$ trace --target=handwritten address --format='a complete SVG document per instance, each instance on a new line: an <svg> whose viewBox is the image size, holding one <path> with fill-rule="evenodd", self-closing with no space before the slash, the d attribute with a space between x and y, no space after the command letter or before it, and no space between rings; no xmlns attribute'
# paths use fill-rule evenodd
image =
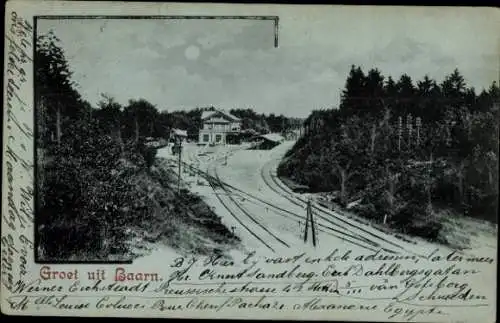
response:
<svg viewBox="0 0 500 323"><path fill-rule="evenodd" d="M3 163L5 178L2 191L5 206L2 211L2 233L1 242L2 250L1 254L2 258L1 272L2 287L8 291L12 291L17 280L21 280L28 275L28 260L33 252L32 230L33 220L33 188L32 183L33 173L32 154L29 149L32 145L33 139L33 130L26 122L32 112L32 108L26 100L26 93L30 93L31 87L29 76L32 65L32 49L33 25L14 11L7 15L6 43L7 53L5 76L6 88L5 87L4 122L5 137L4 146Z"/></svg>
<svg viewBox="0 0 500 323"><path fill-rule="evenodd" d="M9 302L12 309L22 310L45 307L63 310L127 310L148 309L161 312L190 310L203 311L221 311L227 309L275 311L348 311L381 312L389 319L412 320L426 316L448 316L450 308L487 306L493 301L470 283L487 266L494 266L494 259L485 257L463 256L455 252L441 255L436 252L424 257L402 259L382 252L353 256L350 250L344 252L335 249L323 258L302 253L287 257L271 257L259 256L253 252L238 260L229 260L221 256L198 258L176 258L160 273L134 271L130 268L119 266L112 269L81 270L76 268L60 270L53 266L42 266L36 279L29 281L18 281L14 284Z"/></svg>

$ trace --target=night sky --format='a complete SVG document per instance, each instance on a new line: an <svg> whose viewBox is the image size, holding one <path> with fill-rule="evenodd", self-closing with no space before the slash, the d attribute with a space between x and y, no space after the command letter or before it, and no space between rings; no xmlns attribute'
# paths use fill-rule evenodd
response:
<svg viewBox="0 0 500 323"><path fill-rule="evenodd" d="M100 98L100 93L111 95L124 105L130 99L144 98L157 106L159 110L191 109L197 106L213 105L224 109L239 108L252 108L259 112L282 113L290 116L305 117L314 109L338 107L340 95L351 64L361 65L365 71L376 66L386 76L391 75L396 79L406 71L416 82L426 74L440 81L457 67L462 71L468 84L479 90L490 85L499 75L499 49L498 26L494 22L479 14L465 17L458 11L411 10L403 10L395 16L394 11L359 9L354 13L347 9L337 9L319 19L312 20L305 10L302 15L285 15L280 18L279 48L274 48L274 22L257 20L140 20L133 19L63 20L38 20L38 34L52 29L61 40L80 92L91 104L96 105Z"/></svg>

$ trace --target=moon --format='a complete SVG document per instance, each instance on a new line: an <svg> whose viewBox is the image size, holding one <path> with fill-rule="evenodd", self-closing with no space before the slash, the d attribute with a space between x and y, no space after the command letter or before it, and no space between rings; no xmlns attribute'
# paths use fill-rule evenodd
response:
<svg viewBox="0 0 500 323"><path fill-rule="evenodd" d="M192 45L185 49L185 57L189 60L195 60L199 57L200 53L200 50L197 46L193 45Z"/></svg>

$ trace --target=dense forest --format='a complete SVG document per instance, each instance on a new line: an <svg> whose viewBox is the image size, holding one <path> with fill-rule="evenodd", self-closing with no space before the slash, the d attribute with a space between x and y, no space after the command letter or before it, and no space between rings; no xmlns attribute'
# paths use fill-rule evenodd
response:
<svg viewBox="0 0 500 323"><path fill-rule="evenodd" d="M385 78L379 70L373 68L366 73L359 67L352 66L343 91L339 108L314 111L305 122L305 133L287 154L278 168L278 175L309 186L312 192L328 192L334 201L342 207L355 205L354 211L377 222L387 221L388 225L408 233L435 238L440 230L439 215L444 210L451 210L456 213L497 222L498 181L498 128L500 91L496 82L479 93L473 88L467 86L464 76L456 69L439 84L427 76L416 82L404 73L397 81L389 77Z"/></svg>
<svg viewBox="0 0 500 323"><path fill-rule="evenodd" d="M84 100L79 93L59 40L53 33L38 36L35 59L35 97L37 118L36 131L36 176L37 186L36 213L37 259L41 261L88 260L129 260L133 255L132 245L127 243L132 240L152 242L163 241L181 252L200 253L214 253L238 244L239 239L230 232L213 212L200 198L182 190L178 192L175 188L175 177L162 167L162 161L155 158L157 150L145 144L147 137L167 137L171 127L193 129L197 126L192 120L198 111L166 113L158 111L156 107L143 99L129 101L128 105L122 106L109 96L104 95L97 107Z"/></svg>

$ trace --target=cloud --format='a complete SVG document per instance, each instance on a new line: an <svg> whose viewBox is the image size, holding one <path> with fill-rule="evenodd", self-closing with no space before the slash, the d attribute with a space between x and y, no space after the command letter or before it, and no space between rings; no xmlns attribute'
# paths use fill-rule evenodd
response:
<svg viewBox="0 0 500 323"><path fill-rule="evenodd" d="M209 50L221 45L232 44L236 41L235 36L242 34L245 36L247 30L252 30L261 23L249 20L212 20L210 21L197 21L193 23L198 25L199 28L189 28L194 31L191 41L200 45L204 50ZM250 37L242 37L248 41Z"/></svg>
<svg viewBox="0 0 500 323"><path fill-rule="evenodd" d="M196 38L195 42L201 45L203 49L212 49L217 46L234 42L234 36L240 33L245 26L251 25L251 22L245 21L240 21L236 23L228 23L228 21L215 21L212 27L207 29L204 28L203 34Z"/></svg>
<svg viewBox="0 0 500 323"><path fill-rule="evenodd" d="M386 77L390 75L397 79L403 73L408 73L415 82L426 74L440 81L456 67L460 69L469 83L477 88L488 87L493 79L498 79L498 41L492 20L482 19L480 14L472 15L467 21L462 14L447 14L444 21L441 14L429 9L402 10L395 12L388 9L360 8L353 13L352 9L340 8L330 11L304 7L299 14L288 13L280 16L279 48L274 48L274 21L238 20L113 20L39 20L38 27L41 33L53 28L61 40L76 81L84 97L94 104L100 99L100 92L111 93L119 102L126 103L131 98L145 98L162 109L192 108L196 106L219 105L227 108L252 106L259 112L283 113L295 116L307 116L312 109L336 106L351 65L361 65L365 71L377 67ZM200 55L197 60L187 61L184 52L192 44L200 46Z"/></svg>
<svg viewBox="0 0 500 323"><path fill-rule="evenodd" d="M426 48L425 45L412 39L406 37L402 37L393 39L386 45L381 48L375 48L371 51L374 61L383 63L386 62L410 62L413 60L417 59L423 55L429 54L429 47Z"/></svg>

